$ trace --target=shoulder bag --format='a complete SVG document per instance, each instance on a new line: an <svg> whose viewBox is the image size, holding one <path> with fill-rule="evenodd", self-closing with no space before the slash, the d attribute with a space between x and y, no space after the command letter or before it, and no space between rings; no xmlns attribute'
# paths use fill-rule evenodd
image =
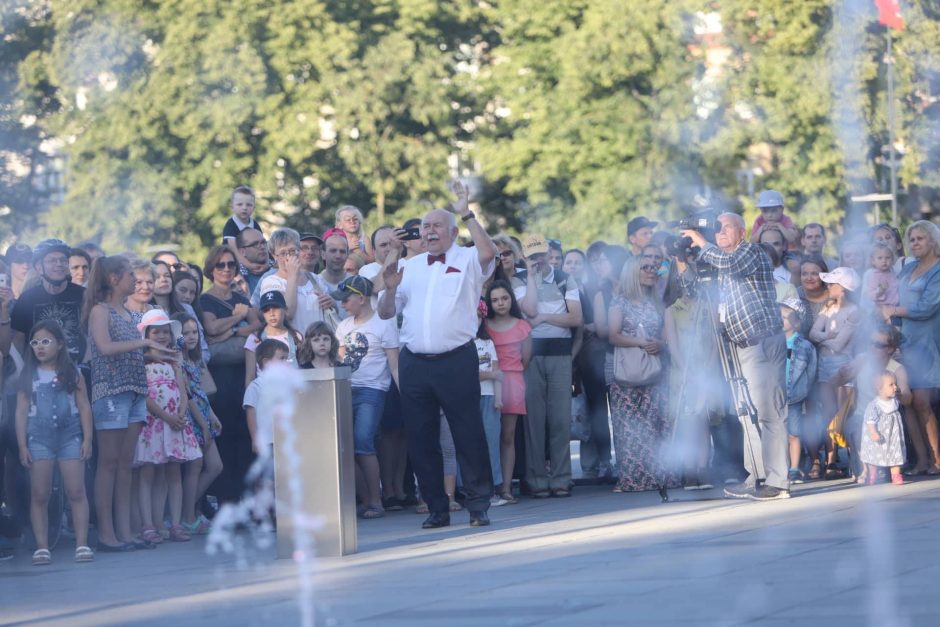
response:
<svg viewBox="0 0 940 627"><path fill-rule="evenodd" d="M647 386L656 382L662 374L662 361L658 355L651 355L641 348L637 347L627 347L615 346L614 351L614 381L622 386L634 387Z"/></svg>

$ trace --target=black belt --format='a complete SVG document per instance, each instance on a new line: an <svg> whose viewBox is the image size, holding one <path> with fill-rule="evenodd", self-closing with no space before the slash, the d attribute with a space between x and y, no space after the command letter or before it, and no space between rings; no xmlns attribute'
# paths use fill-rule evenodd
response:
<svg viewBox="0 0 940 627"><path fill-rule="evenodd" d="M460 351L475 344L472 340L467 343L445 352L429 354L427 353L418 353L411 351L406 345L405 349L412 355L420 359L427 360L439 360L451 356Z"/></svg>
<svg viewBox="0 0 940 627"><path fill-rule="evenodd" d="M739 347L751 347L755 346L760 343L764 340L774 336L778 333L774 332L748 338L742 341L737 343Z"/></svg>

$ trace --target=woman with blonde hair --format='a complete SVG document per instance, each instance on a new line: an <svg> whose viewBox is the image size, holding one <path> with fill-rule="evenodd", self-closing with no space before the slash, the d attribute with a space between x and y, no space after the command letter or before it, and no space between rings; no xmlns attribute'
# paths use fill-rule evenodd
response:
<svg viewBox="0 0 940 627"><path fill-rule="evenodd" d="M610 389L610 401L618 479L614 492L640 491L659 489L663 478L664 446L668 432L666 378L661 370L655 377L646 376L643 380L624 380L622 372L615 362L614 375L615 379ZM624 263L616 295L608 311L609 339L617 354L624 349L638 349L631 352L630 359L636 361L643 359L644 354L650 356L649 362L657 362L662 370L665 344L663 337L664 314L662 305L656 294L657 267L639 257L631 257Z"/></svg>
<svg viewBox="0 0 940 627"><path fill-rule="evenodd" d="M913 222L906 230L905 237L909 245L909 251L917 262L905 264L898 277L900 306L883 306L880 311L887 321L892 317L900 318L903 341L901 348L902 362L910 376L910 385L913 395L913 417L908 418L907 425L916 454L916 464L910 474L940 474L940 442L937 419L931 406L932 395L940 386L940 227L927 220Z"/></svg>

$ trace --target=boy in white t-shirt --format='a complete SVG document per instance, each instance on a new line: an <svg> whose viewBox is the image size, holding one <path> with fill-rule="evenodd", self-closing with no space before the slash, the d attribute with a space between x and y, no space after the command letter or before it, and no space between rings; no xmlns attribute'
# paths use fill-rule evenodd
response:
<svg viewBox="0 0 940 627"><path fill-rule="evenodd" d="M253 450L258 456L273 458L273 421L271 415L258 411L258 406L261 395L262 378L255 378L246 389L243 401L248 427L251 437ZM262 371L273 362L286 362L288 358L288 350L286 345L279 340L271 339L264 339L255 349L255 353L258 369Z"/></svg>
<svg viewBox="0 0 940 627"><path fill-rule="evenodd" d="M360 495L364 508L360 515L367 520L384 516L375 443L376 435L384 410L385 395L393 378L398 381L399 336L394 319L382 320L374 311L371 301L373 286L370 280L360 276L353 276L342 281L330 295L341 303L348 315L337 327L336 335L340 342L340 357L344 358L349 351L363 351L364 355L358 368L351 376L354 429L354 444L357 473L361 481L356 481L361 487Z"/></svg>

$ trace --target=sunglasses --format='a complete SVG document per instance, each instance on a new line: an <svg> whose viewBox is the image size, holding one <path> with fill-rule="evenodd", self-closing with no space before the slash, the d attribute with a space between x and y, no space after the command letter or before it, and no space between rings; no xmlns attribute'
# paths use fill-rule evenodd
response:
<svg viewBox="0 0 940 627"><path fill-rule="evenodd" d="M186 266L182 263L177 263L170 264L170 266L173 270L178 271L179 271L183 270Z"/></svg>
<svg viewBox="0 0 940 627"><path fill-rule="evenodd" d="M227 261L221 262L222 261L215 263L215 269L220 270L229 269L233 269L237 268L237 263L234 261Z"/></svg>
<svg viewBox="0 0 940 627"><path fill-rule="evenodd" d="M510 250L504 250L499 253L501 258L508 258L513 256L513 252Z"/></svg>
<svg viewBox="0 0 940 627"><path fill-rule="evenodd" d="M30 346L34 348L41 346L45 347L50 345L54 340L50 338L44 338L40 339L32 339L29 343Z"/></svg>
<svg viewBox="0 0 940 627"><path fill-rule="evenodd" d="M349 292L359 295L364 297L366 295L363 292L349 284L345 280L337 286L338 291Z"/></svg>
<svg viewBox="0 0 940 627"><path fill-rule="evenodd" d="M656 273L658 269L657 267L651 264L645 264L641 266L640 265L640 269L646 272L652 273Z"/></svg>

